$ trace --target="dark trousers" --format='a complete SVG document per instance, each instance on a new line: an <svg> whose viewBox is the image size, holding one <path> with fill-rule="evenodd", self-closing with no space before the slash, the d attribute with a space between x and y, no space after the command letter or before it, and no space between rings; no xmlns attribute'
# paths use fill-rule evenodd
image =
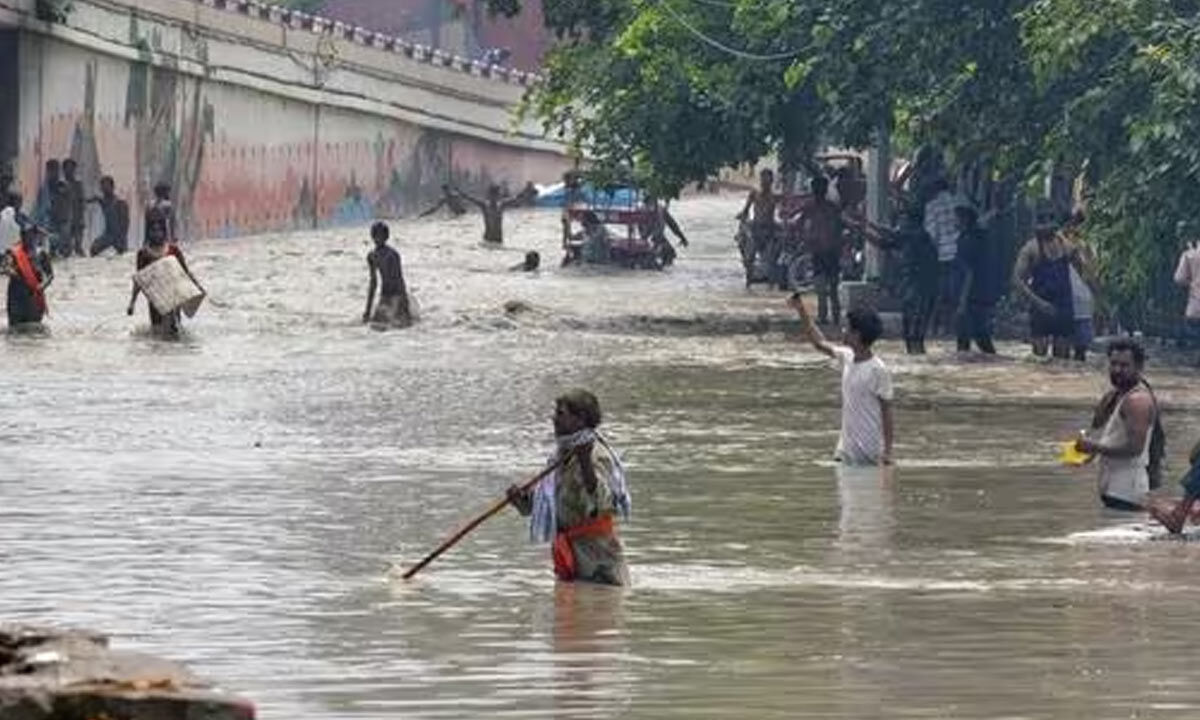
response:
<svg viewBox="0 0 1200 720"><path fill-rule="evenodd" d="M121 238L105 234L96 238L93 242L90 249L90 256L96 256L108 248L113 248L117 253L122 254L127 251L127 239Z"/></svg>
<svg viewBox="0 0 1200 720"><path fill-rule="evenodd" d="M957 347L960 352L970 351L973 340L981 352L988 354L995 354L996 350L993 343L994 307L989 303L968 303L966 311L957 318Z"/></svg>
<svg viewBox="0 0 1200 720"><path fill-rule="evenodd" d="M818 320L822 325L831 321L835 324L840 323L841 315L840 299L839 295L841 251L816 253L813 258L813 267L818 297Z"/></svg>
<svg viewBox="0 0 1200 720"><path fill-rule="evenodd" d="M961 272L954 261L938 261L938 277L937 298L931 321L931 331L935 333L942 332L950 332L954 324L954 318L961 286Z"/></svg>
<svg viewBox="0 0 1200 720"><path fill-rule="evenodd" d="M908 354L923 354L925 350L924 343L931 315L936 299L934 293L927 288L923 288L919 291L910 288L904 299L902 306L903 333L906 347Z"/></svg>

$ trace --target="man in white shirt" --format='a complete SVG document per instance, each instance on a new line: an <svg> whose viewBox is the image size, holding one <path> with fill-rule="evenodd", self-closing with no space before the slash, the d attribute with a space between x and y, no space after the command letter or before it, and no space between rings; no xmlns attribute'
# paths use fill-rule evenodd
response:
<svg viewBox="0 0 1200 720"><path fill-rule="evenodd" d="M924 210L924 228L937 250L939 271L937 303L931 320L934 329L948 330L952 326L958 298L956 263L960 230L956 214L957 201L946 179L938 179L933 185L934 197L926 203Z"/></svg>
<svg viewBox="0 0 1200 720"><path fill-rule="evenodd" d="M818 352L838 360L842 370L842 407L841 430L837 450L837 459L848 465L891 465L894 435L892 405L894 395L890 370L870 349L882 333L882 322L876 312L857 308L846 315L845 346L836 346L828 342L809 314L799 294L794 294L788 304L799 312L806 338Z"/></svg>

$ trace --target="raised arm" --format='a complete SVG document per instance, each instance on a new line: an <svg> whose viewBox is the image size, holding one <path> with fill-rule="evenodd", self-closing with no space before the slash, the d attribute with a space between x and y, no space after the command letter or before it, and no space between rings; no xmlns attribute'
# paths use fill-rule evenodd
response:
<svg viewBox="0 0 1200 720"><path fill-rule="evenodd" d="M813 321L800 295L796 292L788 301L788 305L796 310L800 317L805 337L815 350L831 358L836 356L836 352Z"/></svg>
<svg viewBox="0 0 1200 720"><path fill-rule="evenodd" d="M447 199L444 195L436 204L427 210L419 214L417 218L423 218L431 215L435 213L447 204Z"/></svg>
<svg viewBox="0 0 1200 720"><path fill-rule="evenodd" d="M1180 257L1173 277L1175 283L1183 287L1189 287L1191 283L1191 267L1189 261L1189 252L1183 252Z"/></svg>
<svg viewBox="0 0 1200 720"><path fill-rule="evenodd" d="M677 236L683 246L687 247L689 242L677 222L673 217L668 209L663 208L663 217L665 225L673 234Z"/></svg>
<svg viewBox="0 0 1200 720"><path fill-rule="evenodd" d="M852 213L843 213L843 222L851 229L861 234L865 241L882 249L889 250L896 247L896 243L892 237L890 229L877 225L862 217Z"/></svg>
<svg viewBox="0 0 1200 720"><path fill-rule="evenodd" d="M743 220L747 219L750 210L757 197L757 191L751 190L748 195L745 204L741 211L736 215L737 219Z"/></svg>
<svg viewBox="0 0 1200 720"><path fill-rule="evenodd" d="M484 201L468 194L456 186L451 187L451 191L460 198L477 206L482 210L486 210L487 203Z"/></svg>

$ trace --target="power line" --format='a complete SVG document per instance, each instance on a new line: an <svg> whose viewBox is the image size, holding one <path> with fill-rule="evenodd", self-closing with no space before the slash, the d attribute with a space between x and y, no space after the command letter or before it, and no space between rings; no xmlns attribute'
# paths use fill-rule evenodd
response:
<svg viewBox="0 0 1200 720"><path fill-rule="evenodd" d="M804 50L792 50L784 52L765 54L754 53L729 46L715 39L699 30L690 23L670 5L668 1L664 0L659 5L682 26L698 39L711 46L723 52L745 60L763 62L776 62L792 58L801 54Z"/></svg>

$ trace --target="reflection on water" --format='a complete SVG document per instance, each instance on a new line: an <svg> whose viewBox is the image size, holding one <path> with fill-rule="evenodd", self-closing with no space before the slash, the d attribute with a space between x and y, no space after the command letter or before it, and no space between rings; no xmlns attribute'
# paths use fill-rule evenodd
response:
<svg viewBox="0 0 1200 720"><path fill-rule="evenodd" d="M534 276L504 270L531 248L552 260L558 223L553 213L524 212L509 219L510 248L480 248L476 218L394 226L424 317L405 332L374 333L357 323L365 290L366 230L204 243L189 254L213 295L181 344L156 342L123 315L131 258L64 262L53 290L49 336L1 338L0 617L87 625L111 631L127 644L176 657L258 702L263 718L471 718L475 717L794 718L1197 717L1200 700L1191 639L1196 596L1195 543L1162 540L1134 519L1099 510L1090 471L1054 467L1056 442L1076 433L1105 380L1099 369L1028 361L1017 344L999 362L960 363L951 352L907 360L888 342L880 350L896 371L899 466L893 470L839 468L829 460L837 431L836 372L787 335L796 329L778 295L744 289L730 234L731 201L705 199L678 208L696 242L666 274L547 269ZM512 512L493 519L408 584L388 577L387 567L412 563L546 457L552 397L574 383L596 389L631 473L637 515L623 530L635 582L632 591L555 585L545 548L526 544L524 523ZM1200 425L1192 373L1154 368L1155 385L1166 402L1175 469Z"/></svg>

